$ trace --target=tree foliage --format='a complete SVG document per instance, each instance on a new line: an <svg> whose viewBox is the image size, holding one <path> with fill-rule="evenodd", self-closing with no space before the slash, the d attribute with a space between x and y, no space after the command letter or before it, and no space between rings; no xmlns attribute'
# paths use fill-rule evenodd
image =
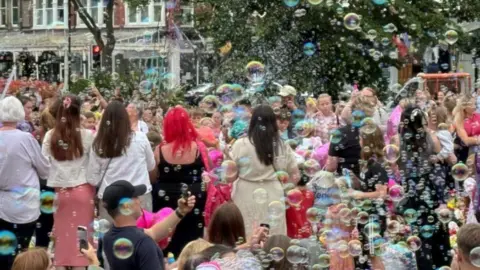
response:
<svg viewBox="0 0 480 270"><path fill-rule="evenodd" d="M267 73L266 80L288 83L295 86L298 91L316 93L327 92L334 96L342 89L344 84L352 84L356 81L362 86L375 86L381 92L386 90L388 82L382 75L382 69L393 65L401 68L407 58L395 58L396 46L392 41L394 35L408 33L411 53L419 52L428 45L437 44L448 29L455 29L462 38L461 30L442 12L444 5L434 0L391 0L381 5L375 4L376 0L346 0L342 1L320 0L286 0L282 1L260 0L196 0L196 6L205 12L196 15L196 26L205 35L213 38L216 50L230 41L233 49L226 55L219 56L219 63L213 73L218 83L229 82L237 82L246 75L245 67L249 61L256 60L265 64ZM354 30L347 29L344 24L344 17L350 13L354 13L360 16L361 26ZM315 45L316 52L310 56L304 52L304 45L309 42ZM374 38L369 38L367 33L374 29L378 35ZM388 31L388 24L393 24L394 31ZM310 3L321 3L316 6Z"/></svg>

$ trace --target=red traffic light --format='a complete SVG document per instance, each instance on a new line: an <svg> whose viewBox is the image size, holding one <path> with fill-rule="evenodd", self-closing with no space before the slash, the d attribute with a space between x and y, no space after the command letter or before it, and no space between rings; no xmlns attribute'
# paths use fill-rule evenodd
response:
<svg viewBox="0 0 480 270"><path fill-rule="evenodd" d="M92 49L93 53L99 53L101 51L100 47L96 45L95 47L94 45Z"/></svg>

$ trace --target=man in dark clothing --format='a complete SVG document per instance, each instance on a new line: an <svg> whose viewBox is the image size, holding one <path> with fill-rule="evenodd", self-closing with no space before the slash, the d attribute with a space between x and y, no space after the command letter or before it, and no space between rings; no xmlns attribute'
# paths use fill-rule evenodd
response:
<svg viewBox="0 0 480 270"><path fill-rule="evenodd" d="M136 226L136 221L142 214L139 197L145 194L147 189L145 185L134 186L128 181L121 180L113 183L105 189L102 200L106 209L114 221L113 227L106 233L103 239L104 250L110 269L119 270L144 270L165 269L163 253L156 242L168 236L170 229L174 229L183 217L190 212L195 204L195 197L191 196L186 200L181 198L178 202L178 207L175 212L149 229L141 229Z"/></svg>

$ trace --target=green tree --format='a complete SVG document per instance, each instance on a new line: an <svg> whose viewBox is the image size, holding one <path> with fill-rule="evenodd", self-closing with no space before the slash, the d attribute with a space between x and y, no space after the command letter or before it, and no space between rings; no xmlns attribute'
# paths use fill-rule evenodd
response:
<svg viewBox="0 0 480 270"><path fill-rule="evenodd" d="M374 86L381 92L386 92L388 81L382 75L382 69L393 65L401 68L407 59L395 56L396 46L392 42L393 35L408 32L412 53L419 52L427 45L436 44L448 29L455 29L462 38L461 29L442 12L444 5L435 0L345 0L341 1L325 0L248 0L244 1L232 0L195 0L197 8L203 12L196 14L196 27L206 36L213 38L216 51L230 41L233 49L227 54L218 56L218 64L213 73L216 83L239 82L246 74L246 66L249 61L256 60L265 64L266 74L266 82L278 81L294 85L299 91L314 93L327 92L336 98L345 83L352 84L356 81L362 86ZM344 17L353 12L360 17L351 14L347 22L350 30L345 26ZM355 27L359 21L359 27Z"/></svg>
<svg viewBox="0 0 480 270"><path fill-rule="evenodd" d="M97 26L95 19L87 11L80 0L69 0L75 11L94 37L96 44L102 49L102 66L108 71L110 71L112 66L112 54L115 48L116 41L114 33L114 28L113 24L114 18L114 6L121 2L126 2L134 9L137 7L143 7L149 4L150 0L110 0L104 1L105 5L105 11L104 15L105 21L105 28L106 40L102 40L102 29Z"/></svg>

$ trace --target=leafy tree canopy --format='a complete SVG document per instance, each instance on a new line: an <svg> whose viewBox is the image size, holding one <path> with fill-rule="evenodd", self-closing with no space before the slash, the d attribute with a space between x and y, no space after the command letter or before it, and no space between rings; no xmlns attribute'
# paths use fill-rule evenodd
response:
<svg viewBox="0 0 480 270"><path fill-rule="evenodd" d="M206 36L213 38L216 52L230 42L232 47L228 53L219 55L219 63L213 73L216 83L237 82L246 76L246 64L254 60L264 63L266 72L266 81L276 81L293 85L301 92L319 93L327 92L336 97L345 83L352 84L356 81L362 86L376 86L381 93L388 88L388 82L382 75L382 69L393 65L400 67L407 61L409 57L397 57L397 45L391 41L395 36L408 34L409 54L422 53L424 48L445 39L446 30L456 30L461 41L466 37L445 11L448 5L434 0L275 0L195 0L196 9L204 11L196 15L196 27Z"/></svg>

